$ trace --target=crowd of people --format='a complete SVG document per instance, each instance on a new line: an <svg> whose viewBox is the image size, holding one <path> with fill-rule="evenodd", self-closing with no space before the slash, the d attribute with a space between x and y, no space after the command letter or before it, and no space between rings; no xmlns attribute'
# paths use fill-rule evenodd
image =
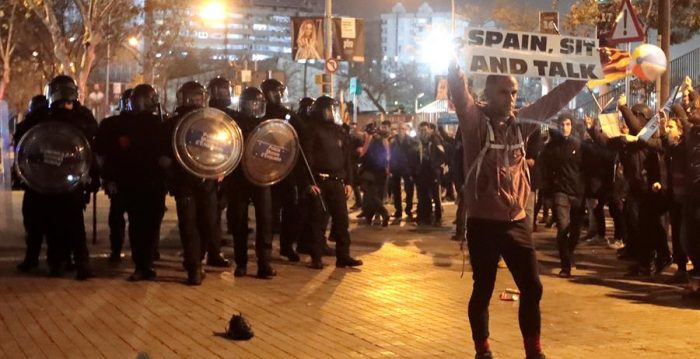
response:
<svg viewBox="0 0 700 359"><path fill-rule="evenodd" d="M350 255L349 211L361 210L357 216L364 224L385 226L410 220L420 226L442 226L443 198L457 201L456 240L466 240L475 281L468 312L478 358L490 358L488 309L499 261L505 261L521 292L520 323L528 358L544 358L539 340L540 326L539 302L542 294L532 233L556 224L556 242L560 259L560 278L571 278L576 267L576 248L581 238L617 249L620 260L630 260L627 276L644 277L662 273L672 262L678 266L670 281L682 284L700 276L697 269L688 270L688 263L700 260L699 212L700 204L700 144L700 98L686 78L680 103L657 113L642 103L629 106L623 96L618 101L621 136L610 136L590 117L579 119L561 109L586 85L581 81L567 81L532 104L516 110L517 80L506 76L488 76L482 103L471 93L464 74L452 65L448 79L460 126L454 135L432 123L420 122L416 132L409 123L371 122L362 128L343 120L333 97L303 98L294 112L283 106L284 83L271 79L242 91L235 111L231 109L231 83L222 77L213 78L206 88L197 82L186 82L177 92L177 109L163 121L157 92L146 83L124 93L119 114L98 123L79 102L76 84L69 76L58 76L49 83L47 97L35 96L25 121L18 124L14 137L18 143L31 127L46 121L62 121L76 126L89 141L97 157L86 183L70 193L44 194L25 186L23 212L27 246L26 257L17 269L27 273L38 266L42 240L47 238L47 257L51 276L62 276L68 265L75 267L77 280L92 277L82 213L91 195L102 187L110 199L110 261L121 261L127 215L134 271L129 281L156 279L153 262L159 259L158 243L167 194L174 196L188 285L200 285L205 275L203 266L228 267L230 262L222 255L221 227L233 234L234 276L247 276L249 207L252 203L255 214L255 249L258 278L272 278L277 274L270 264L273 230L279 231L280 255L296 263L302 253L310 256L309 268L323 269L323 256L335 256L337 267L356 267L363 263ZM278 183L267 187L249 181L240 166L224 177L212 180L199 177L184 169L173 149L173 132L185 115L206 107L222 110L239 126L245 140L257 125L268 119L285 119L296 131L304 155L290 175ZM660 130L646 141L640 134L655 116L660 117ZM606 239L606 207L614 225L613 236ZM393 215L384 205L393 201ZM354 206L347 208L349 198L354 197ZM697 289L688 295L700 298Z"/></svg>

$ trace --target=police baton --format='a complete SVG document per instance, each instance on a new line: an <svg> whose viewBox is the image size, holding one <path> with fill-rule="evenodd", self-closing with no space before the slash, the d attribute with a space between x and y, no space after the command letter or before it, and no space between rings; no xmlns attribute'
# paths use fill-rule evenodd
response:
<svg viewBox="0 0 700 359"><path fill-rule="evenodd" d="M318 187L317 183L314 177L313 172L311 169L304 151L300 144L299 149L301 155L310 178L314 186ZM324 201L320 193L317 196L320 202L322 209L324 213L327 213L327 209Z"/></svg>
<svg viewBox="0 0 700 359"><path fill-rule="evenodd" d="M93 214L92 231L93 238L92 239L93 245L97 244L96 243L97 237L97 217L96 219L97 213L97 192L93 192L92 203Z"/></svg>

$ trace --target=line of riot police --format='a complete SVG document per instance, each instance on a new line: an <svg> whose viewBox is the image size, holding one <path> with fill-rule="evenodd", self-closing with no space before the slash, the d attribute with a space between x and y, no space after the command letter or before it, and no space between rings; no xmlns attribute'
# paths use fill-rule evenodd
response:
<svg viewBox="0 0 700 359"><path fill-rule="evenodd" d="M73 78L58 75L47 87L48 106L33 108L14 134L19 158L16 168L25 185L23 212L27 241L26 258L17 268L25 273L38 267L42 237L47 237L47 256L51 275L61 276L73 257L79 281L91 277L83 212L91 195L102 186L110 199L110 262L120 262L124 239L128 232L134 269L129 281L155 280L154 262L161 258L158 246L167 193L175 198L184 267L189 285L200 285L205 275L203 265L229 267L222 253L221 212L226 209L227 228L233 235L234 277L247 276L249 204L253 204L255 212L255 252L257 259L257 277L267 279L277 275L271 265L273 224L280 223L280 254L292 262L300 261L299 253L311 254L310 268L323 269L322 255L335 255L337 267L359 266L362 262L351 257L346 198L351 193L352 165L348 133L340 126L336 100L325 96L300 101L300 110L295 114L282 105L286 86L274 79L265 80L260 88L248 87L239 96L238 112L230 109L232 92L229 81L220 77L211 80L207 88L194 81L183 84L177 91L177 109L166 120L162 118L158 94L152 86L142 83L122 97L119 114L103 120L99 126L90 112L78 102L78 91ZM44 123L56 123L78 130L75 136L86 139L88 172L65 167L65 160L57 165L49 160L55 150L31 145L39 130L32 128ZM72 182L55 191L44 191L39 185L49 177ZM329 249L324 236L330 216L332 220L330 236L336 240L335 252ZM288 139L291 147L272 143L275 137L285 137L284 133L293 133ZM287 132L265 134L263 129L292 128ZM68 153L81 146L69 146L62 158L77 157Z"/></svg>

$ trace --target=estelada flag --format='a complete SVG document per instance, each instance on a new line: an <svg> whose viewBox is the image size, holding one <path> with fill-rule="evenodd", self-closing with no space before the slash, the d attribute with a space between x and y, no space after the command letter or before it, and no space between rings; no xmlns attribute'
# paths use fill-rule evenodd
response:
<svg viewBox="0 0 700 359"><path fill-rule="evenodd" d="M599 49L601 58L601 62L603 65L604 78L596 80L589 80L587 86L590 88L594 88L600 86L605 85L614 81L623 79L627 76L631 75L631 73L628 69L630 60L630 54L631 53L614 48L604 47Z"/></svg>

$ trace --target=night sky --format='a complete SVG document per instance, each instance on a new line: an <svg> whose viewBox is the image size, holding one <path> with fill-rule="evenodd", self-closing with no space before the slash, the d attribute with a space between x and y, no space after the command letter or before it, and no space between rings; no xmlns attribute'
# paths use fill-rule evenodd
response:
<svg viewBox="0 0 700 359"><path fill-rule="evenodd" d="M333 0L333 12L342 15L370 18L377 16L382 13L390 12L392 7L398 2L395 0ZM426 2L436 11L449 11L451 7L451 0L434 0L430 1L420 0L404 0L400 2L406 7L408 12L414 12L422 3ZM526 5L541 10L551 10L552 0L513 0L512 3L522 6ZM559 10L562 15L567 11L573 0L560 0ZM456 5L469 3L469 0L456 0ZM489 3L492 1L481 1L477 0L476 3Z"/></svg>

